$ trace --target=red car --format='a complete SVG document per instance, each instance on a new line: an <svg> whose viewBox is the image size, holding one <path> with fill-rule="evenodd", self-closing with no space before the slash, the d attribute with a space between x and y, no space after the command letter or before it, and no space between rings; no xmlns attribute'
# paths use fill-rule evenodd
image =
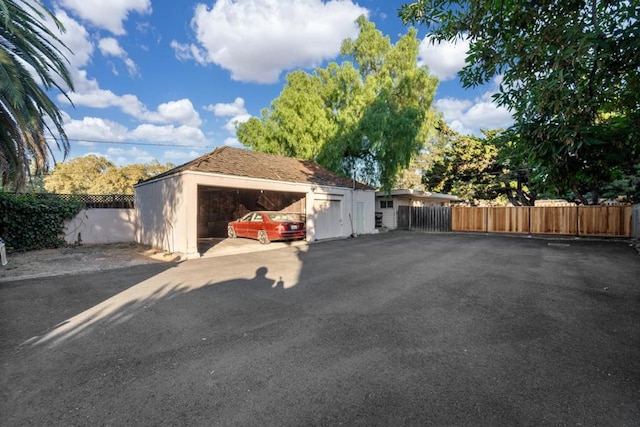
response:
<svg viewBox="0 0 640 427"><path fill-rule="evenodd" d="M305 222L301 219L301 215L293 213L274 212L266 211L261 211L257 212L251 212L239 219L228 224L228 235L230 238L241 237L256 239L263 244L267 244L271 241L280 240L305 239L306 235Z"/></svg>

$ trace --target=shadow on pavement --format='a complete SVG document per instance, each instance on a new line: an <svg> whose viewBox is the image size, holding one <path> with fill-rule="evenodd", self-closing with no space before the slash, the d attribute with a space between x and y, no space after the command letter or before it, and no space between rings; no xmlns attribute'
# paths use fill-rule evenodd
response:
<svg viewBox="0 0 640 427"><path fill-rule="evenodd" d="M82 310L46 316L26 328L20 322L30 316L15 309L2 315L3 335L12 339L0 348L3 363L0 367L0 411L9 425L44 424L53 419L61 424L318 425L633 425L640 417L640 287L640 263L636 251L621 243L561 242L493 236L397 232L230 256L207 257L186 261L153 274L150 265L116 271L111 277L73 276L65 287L55 279L21 282L47 294L31 314L79 298ZM19 300L19 289L0 287L2 310ZM83 288L97 289L87 301L75 292ZM50 318L65 322L51 330ZM109 296L99 299L98 289Z"/></svg>

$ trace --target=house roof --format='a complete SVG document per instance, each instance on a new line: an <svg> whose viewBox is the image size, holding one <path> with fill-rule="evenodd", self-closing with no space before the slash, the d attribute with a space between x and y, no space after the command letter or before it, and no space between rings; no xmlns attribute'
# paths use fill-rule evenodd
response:
<svg viewBox="0 0 640 427"><path fill-rule="evenodd" d="M422 199L435 199L453 201L459 200L458 196L447 194L441 193L427 192L419 190L407 189L394 189L389 192L379 191L375 193L376 197L397 197L401 198Z"/></svg>
<svg viewBox="0 0 640 427"><path fill-rule="evenodd" d="M281 156L263 153L250 150L223 146L216 149L209 153L141 182L145 182L187 171L207 172L242 177L297 183L314 184L318 185L351 188L354 184L353 180L338 175L325 169L315 162L310 160L302 160ZM356 188L372 190L369 186L356 182Z"/></svg>

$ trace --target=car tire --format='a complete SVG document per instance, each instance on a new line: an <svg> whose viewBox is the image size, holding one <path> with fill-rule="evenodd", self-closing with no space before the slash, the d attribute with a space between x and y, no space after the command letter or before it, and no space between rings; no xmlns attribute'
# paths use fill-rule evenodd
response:
<svg viewBox="0 0 640 427"><path fill-rule="evenodd" d="M258 233L258 239L261 244L266 244L270 243L270 239L269 239L267 234L265 230L260 230Z"/></svg>
<svg viewBox="0 0 640 427"><path fill-rule="evenodd" d="M228 226L228 237L231 238L236 238L237 236L235 230L232 226Z"/></svg>

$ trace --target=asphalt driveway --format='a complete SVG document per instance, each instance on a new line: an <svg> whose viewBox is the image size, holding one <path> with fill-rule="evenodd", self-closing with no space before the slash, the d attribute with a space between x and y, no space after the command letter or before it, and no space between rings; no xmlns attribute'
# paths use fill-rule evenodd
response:
<svg viewBox="0 0 640 427"><path fill-rule="evenodd" d="M640 254L625 243L536 239L475 235L396 232L316 244L284 247L272 251L130 267L104 272L0 283L0 424L5 425L552 425L638 425L640 421Z"/></svg>

